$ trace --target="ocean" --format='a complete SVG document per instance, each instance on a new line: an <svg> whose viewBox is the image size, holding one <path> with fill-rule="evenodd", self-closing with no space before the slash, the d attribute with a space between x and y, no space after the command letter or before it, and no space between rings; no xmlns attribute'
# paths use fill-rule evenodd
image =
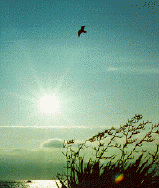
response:
<svg viewBox="0 0 159 188"><path fill-rule="evenodd" d="M58 188L56 184L56 182L58 183L59 187L61 187L59 181L57 180L29 180L31 181L25 180L17 180L13 181L0 181L0 188Z"/></svg>

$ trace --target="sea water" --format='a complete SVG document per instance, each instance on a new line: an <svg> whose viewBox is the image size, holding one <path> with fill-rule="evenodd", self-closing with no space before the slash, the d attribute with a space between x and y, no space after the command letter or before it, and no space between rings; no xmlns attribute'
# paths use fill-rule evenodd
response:
<svg viewBox="0 0 159 188"><path fill-rule="evenodd" d="M18 180L14 181L0 181L0 188L58 188L56 184L56 181L59 186L60 187L61 187L60 184L61 183L57 180L29 180L31 181L25 180Z"/></svg>

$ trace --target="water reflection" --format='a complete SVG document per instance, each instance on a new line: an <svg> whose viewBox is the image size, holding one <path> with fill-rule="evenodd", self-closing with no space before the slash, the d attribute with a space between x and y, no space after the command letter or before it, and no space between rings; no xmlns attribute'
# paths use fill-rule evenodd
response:
<svg viewBox="0 0 159 188"><path fill-rule="evenodd" d="M7 188L5 187L12 188L57 188L56 182L57 182L59 186L60 184L58 180L19 180L17 181L0 181L0 187L3 188Z"/></svg>

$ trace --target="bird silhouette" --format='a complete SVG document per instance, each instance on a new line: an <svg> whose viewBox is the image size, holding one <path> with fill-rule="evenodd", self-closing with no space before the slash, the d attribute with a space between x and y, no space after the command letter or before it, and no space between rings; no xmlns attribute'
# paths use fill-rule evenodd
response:
<svg viewBox="0 0 159 188"><path fill-rule="evenodd" d="M88 31L84 31L85 26L81 26L81 28L78 32L78 37L80 37L81 33L86 33Z"/></svg>

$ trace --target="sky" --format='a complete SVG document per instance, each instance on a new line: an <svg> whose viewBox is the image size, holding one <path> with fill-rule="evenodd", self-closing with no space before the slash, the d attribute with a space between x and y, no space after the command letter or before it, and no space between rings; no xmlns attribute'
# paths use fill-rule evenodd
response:
<svg viewBox="0 0 159 188"><path fill-rule="evenodd" d="M75 139L79 143L89 138L98 132L106 129L112 126L117 127L125 123L136 114L142 114L145 121L150 119L154 124L159 122L159 102L158 98L159 86L159 37L158 33L159 27L159 0L153 0L127 1L119 0L61 0L57 1L51 0L26 0L25 2L21 0L0 0L0 50L0 154L0 179L55 179L56 173L60 172L65 164L65 159L62 153L62 146L63 140ZM83 33L78 38L78 30L84 25L87 33Z"/></svg>

